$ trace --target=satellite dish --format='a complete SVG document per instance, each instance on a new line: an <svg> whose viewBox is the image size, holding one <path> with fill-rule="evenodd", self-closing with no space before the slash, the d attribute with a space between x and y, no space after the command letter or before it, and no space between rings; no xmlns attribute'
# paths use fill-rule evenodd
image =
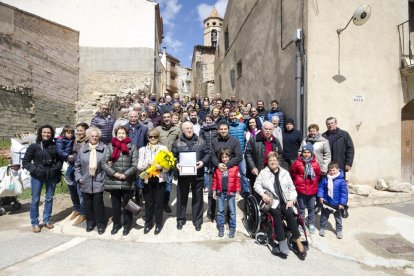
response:
<svg viewBox="0 0 414 276"><path fill-rule="evenodd" d="M369 5L365 5L358 7L354 13L353 18L353 23L358 26L362 25L368 21L370 17L371 13L371 6Z"/></svg>

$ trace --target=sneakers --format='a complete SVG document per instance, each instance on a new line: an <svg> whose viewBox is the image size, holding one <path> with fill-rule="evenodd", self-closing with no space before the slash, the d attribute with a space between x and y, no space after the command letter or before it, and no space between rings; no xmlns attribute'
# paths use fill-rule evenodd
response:
<svg viewBox="0 0 414 276"><path fill-rule="evenodd" d="M224 226L219 226L218 229L218 235L219 237L223 237L224 235Z"/></svg>
<svg viewBox="0 0 414 276"><path fill-rule="evenodd" d="M309 230L310 234L314 234L315 232L315 226L312 224L309 225Z"/></svg>
<svg viewBox="0 0 414 276"><path fill-rule="evenodd" d="M321 237L325 237L325 229L321 228L319 231L319 234Z"/></svg>
<svg viewBox="0 0 414 276"><path fill-rule="evenodd" d="M229 234L229 238L234 238L235 236L235 232L236 232L235 228L230 228Z"/></svg>
<svg viewBox="0 0 414 276"><path fill-rule="evenodd" d="M78 225L85 221L86 218L85 215L79 215L75 222L74 221L74 225Z"/></svg>
<svg viewBox="0 0 414 276"><path fill-rule="evenodd" d="M337 239L342 239L343 238L343 234L342 231L338 231L336 235L337 237Z"/></svg>

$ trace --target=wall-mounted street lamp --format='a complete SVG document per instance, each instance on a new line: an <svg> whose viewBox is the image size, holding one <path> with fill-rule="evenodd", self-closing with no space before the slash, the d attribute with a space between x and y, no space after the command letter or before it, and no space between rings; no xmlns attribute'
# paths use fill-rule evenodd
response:
<svg viewBox="0 0 414 276"><path fill-rule="evenodd" d="M371 6L369 5L362 5L356 9L353 15L345 27L341 29L337 29L338 39L338 74L334 76L333 75L333 79L339 83L340 83L346 80L346 78L340 74L340 35L349 25L352 20L354 24L358 26L362 25L368 21L370 17L371 13Z"/></svg>

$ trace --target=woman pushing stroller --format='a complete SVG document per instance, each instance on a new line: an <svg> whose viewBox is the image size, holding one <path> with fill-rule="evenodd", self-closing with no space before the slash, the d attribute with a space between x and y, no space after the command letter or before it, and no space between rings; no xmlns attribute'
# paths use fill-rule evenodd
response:
<svg viewBox="0 0 414 276"><path fill-rule="evenodd" d="M298 224L296 220L296 216L292 208L297 197L297 193L294 185L288 171L280 167L279 165L277 152L269 152L267 160L267 165L259 174L254 184L254 189L261 197L264 202L271 205L270 212L274 220L274 228L277 240L279 244L279 249L281 254L287 256L290 252L284 228L283 217L286 219L288 228L290 229L292 235L291 239L296 243L298 249L298 253L304 257L306 253L305 249L300 239L300 233L298 228ZM274 200L265 193L269 191L272 195Z"/></svg>

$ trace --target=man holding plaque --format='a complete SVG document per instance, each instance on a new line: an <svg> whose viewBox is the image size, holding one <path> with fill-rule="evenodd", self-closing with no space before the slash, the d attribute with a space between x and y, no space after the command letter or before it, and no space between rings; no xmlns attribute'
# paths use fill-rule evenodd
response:
<svg viewBox="0 0 414 276"><path fill-rule="evenodd" d="M204 166L207 165L210 159L210 150L203 139L195 134L193 128L193 124L190 122L184 122L181 127L182 133L179 139L174 142L172 146L172 150L173 154L176 159L176 165L178 172L177 199L177 229L181 230L186 221L186 213L189 191L191 186L192 196L192 220L196 230L200 232L203 221L203 188Z"/></svg>

